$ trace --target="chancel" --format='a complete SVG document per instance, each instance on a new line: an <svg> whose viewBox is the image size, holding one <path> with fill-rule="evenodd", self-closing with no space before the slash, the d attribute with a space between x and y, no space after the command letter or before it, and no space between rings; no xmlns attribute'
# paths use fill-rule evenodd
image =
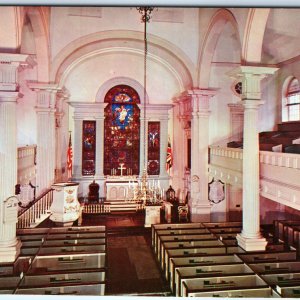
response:
<svg viewBox="0 0 300 300"><path fill-rule="evenodd" d="M0 6L0 294L170 296L213 297L299 297L300 291L300 77L300 37L299 8L156 7L58 6Z"/></svg>

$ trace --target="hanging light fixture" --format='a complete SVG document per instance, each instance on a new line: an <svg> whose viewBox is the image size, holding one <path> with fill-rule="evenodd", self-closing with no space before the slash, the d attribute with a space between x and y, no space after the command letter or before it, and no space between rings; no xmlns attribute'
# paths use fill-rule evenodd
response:
<svg viewBox="0 0 300 300"><path fill-rule="evenodd" d="M147 120L146 116L147 110L147 62L148 47L147 38L147 24L151 18L151 14L154 8L147 6L142 7L137 7L138 12L141 14L141 22L144 23L144 73L143 82L144 86L143 95L143 110L144 134L143 132L144 140L143 156L144 158L144 166L142 175L141 179L138 183L138 185L131 185L132 200L136 202L140 202L143 208L147 204L157 204L162 200L163 196L160 186L159 182L153 180L151 185L148 179L147 169L146 152L147 125Z"/></svg>

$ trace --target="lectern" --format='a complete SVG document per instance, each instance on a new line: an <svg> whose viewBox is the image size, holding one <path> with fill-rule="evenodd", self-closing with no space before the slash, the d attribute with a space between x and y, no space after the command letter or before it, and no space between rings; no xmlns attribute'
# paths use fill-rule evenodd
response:
<svg viewBox="0 0 300 300"><path fill-rule="evenodd" d="M67 182L69 183L61 183L53 184L52 187L54 189L53 196L53 202L50 208L51 213L50 219L54 222L59 226L72 226L73 222L79 218L80 214L80 204L77 198L78 189L79 183Z"/></svg>

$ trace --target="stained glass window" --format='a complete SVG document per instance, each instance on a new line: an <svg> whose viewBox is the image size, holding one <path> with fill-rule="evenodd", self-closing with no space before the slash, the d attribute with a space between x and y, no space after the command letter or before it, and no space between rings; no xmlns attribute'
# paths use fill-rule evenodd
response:
<svg viewBox="0 0 300 300"><path fill-rule="evenodd" d="M140 101L139 96L135 90L129 86L125 85L118 85L109 90L105 97L105 102L108 104L105 110L104 141L104 175L139 175L139 162L140 140L140 110L137 105Z"/></svg>
<svg viewBox="0 0 300 300"><path fill-rule="evenodd" d="M96 122L94 121L83 121L83 125L82 146L82 175L95 175L95 156L96 134Z"/></svg>
<svg viewBox="0 0 300 300"><path fill-rule="evenodd" d="M149 122L148 125L148 174L151 175L159 175L160 167L160 122Z"/></svg>

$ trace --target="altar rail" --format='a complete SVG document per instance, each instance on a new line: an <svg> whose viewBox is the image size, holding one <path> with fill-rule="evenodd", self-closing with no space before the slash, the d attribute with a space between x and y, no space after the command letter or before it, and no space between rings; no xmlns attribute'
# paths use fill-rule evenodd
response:
<svg viewBox="0 0 300 300"><path fill-rule="evenodd" d="M53 201L53 190L49 189L32 202L29 205L29 206L19 211L17 227L18 229L25 228L35 227L48 217L50 214L50 207Z"/></svg>
<svg viewBox="0 0 300 300"><path fill-rule="evenodd" d="M260 151L260 195L277 202L291 207L300 210L300 184L299 180L300 176L300 155L298 154L273 152L267 151ZM210 176L219 179L228 184L234 185L242 188L243 176L243 149L230 148L218 146L210 146L210 159L209 172Z"/></svg>

